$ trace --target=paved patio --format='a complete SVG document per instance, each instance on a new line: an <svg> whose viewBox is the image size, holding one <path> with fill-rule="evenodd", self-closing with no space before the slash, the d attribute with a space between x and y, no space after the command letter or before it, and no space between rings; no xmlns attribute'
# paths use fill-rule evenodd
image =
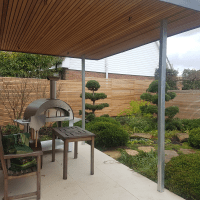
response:
<svg viewBox="0 0 200 200"><path fill-rule="evenodd" d="M56 163L51 162L51 152L45 152L43 160L44 160L42 172L41 193L41 200L60 200L64 199L75 200L182 200L184 199L165 189L164 193L157 192L157 184L137 173L103 153L95 149L95 168L94 175L90 175L90 146L86 144L84 146L80 141L79 146L79 150L78 159L73 159L73 152L69 152L68 163L68 180L62 180L63 172L63 150L57 150L56 155ZM9 188L9 195L18 194L21 192L30 192L36 189L36 182L34 177L23 179L10 181ZM3 175L1 170L0 173L0 200L3 196ZM31 200L36 198L26 198Z"/></svg>

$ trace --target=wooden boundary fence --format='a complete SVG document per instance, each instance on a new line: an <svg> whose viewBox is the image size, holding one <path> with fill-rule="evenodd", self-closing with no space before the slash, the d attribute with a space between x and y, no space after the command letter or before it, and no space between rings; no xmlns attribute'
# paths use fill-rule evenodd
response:
<svg viewBox="0 0 200 200"><path fill-rule="evenodd" d="M116 79L94 78L86 78L86 82L89 80L96 80L100 83L101 87L97 92L101 92L106 94L107 98L103 100L98 100L97 103L108 103L110 106L100 111L96 111L96 115L99 116L104 114L108 114L111 116L115 116L125 109L127 109L131 100L139 100L141 94L145 92L152 80L138 80ZM177 97L173 100L166 103L166 107L170 106L175 105L179 106L180 112L176 117L183 118L200 118L200 91L174 91L177 93ZM74 112L75 117L79 117L79 111L81 108L82 101L80 97L82 90L82 80L61 80L57 82L57 86L61 88L58 98L64 101L69 104ZM49 80L28 79L29 90L34 85L38 85L32 89L29 101L26 104L25 108L34 100L44 97L49 98ZM12 122L9 117L9 112L12 111L7 111L1 100L0 109L0 125L5 125ZM1 90L4 85L9 83L14 89L18 83L19 84L22 79L20 78L0 78L0 84ZM86 100L86 103L91 103L91 100ZM86 89L86 92L92 92Z"/></svg>

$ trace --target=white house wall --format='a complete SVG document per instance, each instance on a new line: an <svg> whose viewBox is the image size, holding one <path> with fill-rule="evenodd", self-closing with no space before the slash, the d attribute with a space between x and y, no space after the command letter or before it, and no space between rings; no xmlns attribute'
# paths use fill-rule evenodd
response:
<svg viewBox="0 0 200 200"><path fill-rule="evenodd" d="M108 69L108 73L121 74L133 75L150 76L154 76L155 68L158 68L159 58L159 53L158 46L155 42L137 48L135 49L124 52L107 58L106 62ZM85 69L86 71L99 72L105 72L105 59L103 59L98 61L94 60L86 60L86 64ZM72 70L81 70L81 59L70 58L66 58L63 62L62 67L65 67Z"/></svg>

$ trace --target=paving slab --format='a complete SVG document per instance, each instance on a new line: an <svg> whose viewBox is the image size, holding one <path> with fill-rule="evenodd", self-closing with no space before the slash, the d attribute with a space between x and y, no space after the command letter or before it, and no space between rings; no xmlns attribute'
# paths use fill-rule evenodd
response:
<svg viewBox="0 0 200 200"><path fill-rule="evenodd" d="M117 158L121 157L121 155L120 151L115 150L113 151L106 151L102 152L104 153L111 157L115 159L119 159Z"/></svg>
<svg viewBox="0 0 200 200"><path fill-rule="evenodd" d="M187 154L196 153L196 151L192 149L182 149L181 147L180 151L184 154Z"/></svg>
<svg viewBox="0 0 200 200"><path fill-rule="evenodd" d="M100 151L95 148L94 157L95 168L94 171L94 175L90 175L90 157L91 149L88 144L82 145L79 141L79 151L77 160L73 158L73 152L68 152L68 179L63 181L63 151L61 150L56 151L56 159L55 163L51 163L51 152L45 152L43 162L43 167L41 171L41 200L64 200L68 199L73 200L146 200L185 200L166 189L165 189L163 193L158 192L156 183L139 174ZM9 194L13 195L23 193L24 191L31 192L36 189L36 181L34 177L30 177L19 180L12 180L9 184ZM0 200L3 196L3 174L0 170ZM30 199L36 199L35 197Z"/></svg>
<svg viewBox="0 0 200 200"><path fill-rule="evenodd" d="M129 137L134 138L140 138L151 139L152 137L153 136L147 133L135 133L133 134Z"/></svg>
<svg viewBox="0 0 200 200"><path fill-rule="evenodd" d="M173 157L175 157L179 156L177 152L173 150L165 150L165 163L169 162Z"/></svg>
<svg viewBox="0 0 200 200"><path fill-rule="evenodd" d="M146 152L151 152L151 150L155 151L155 148L150 146L142 146L138 147L138 149L143 151Z"/></svg>
<svg viewBox="0 0 200 200"><path fill-rule="evenodd" d="M135 150L129 149L124 150L130 155L133 156L135 156L139 154L139 152Z"/></svg>
<svg viewBox="0 0 200 200"><path fill-rule="evenodd" d="M180 142L184 142L188 141L189 135L190 134L184 133L177 133L177 136Z"/></svg>

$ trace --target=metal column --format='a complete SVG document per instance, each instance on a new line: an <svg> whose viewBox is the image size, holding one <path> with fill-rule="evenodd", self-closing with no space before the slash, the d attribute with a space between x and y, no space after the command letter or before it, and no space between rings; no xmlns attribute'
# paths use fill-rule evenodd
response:
<svg viewBox="0 0 200 200"><path fill-rule="evenodd" d="M165 141L165 95L166 75L166 59L167 39L167 20L163 20L161 23L160 38L160 44L159 63L159 75L158 94L158 181L157 190L160 192L164 192L164 178L165 158L165 145L164 147Z"/></svg>
<svg viewBox="0 0 200 200"><path fill-rule="evenodd" d="M82 128L85 129L85 56L82 56Z"/></svg>

